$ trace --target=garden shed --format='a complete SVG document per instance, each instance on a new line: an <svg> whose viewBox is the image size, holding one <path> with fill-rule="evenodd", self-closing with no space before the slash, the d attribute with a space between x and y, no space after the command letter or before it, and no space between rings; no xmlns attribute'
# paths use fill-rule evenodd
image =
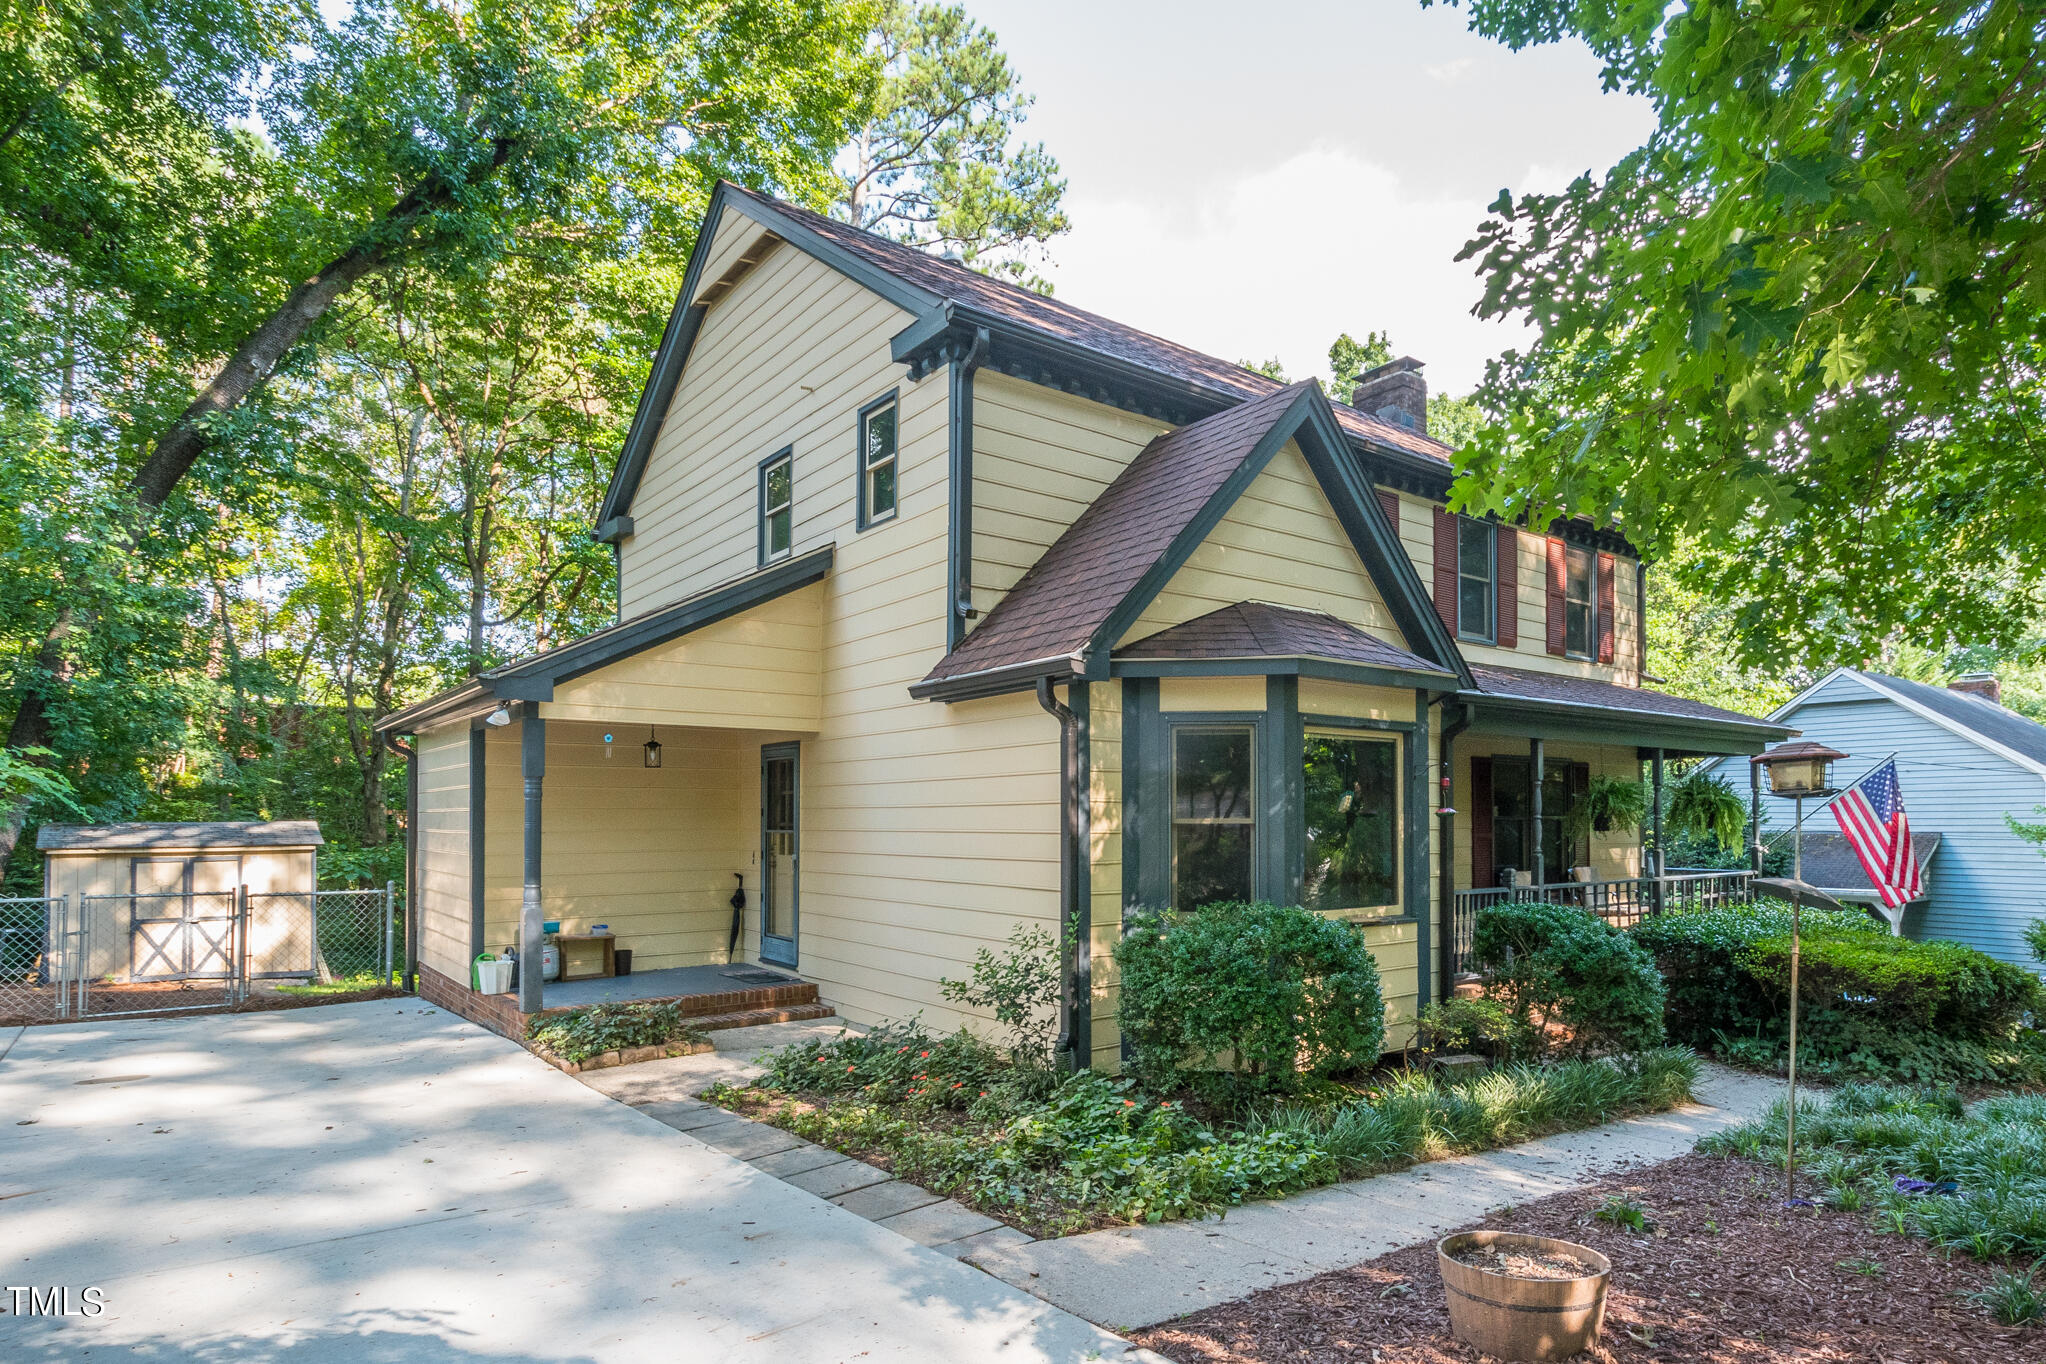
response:
<svg viewBox="0 0 2046 1364"><path fill-rule="evenodd" d="M226 972L242 891L249 892L248 969L252 975L306 975L315 971L312 913L322 835L315 820L43 825L36 844L45 856L45 896L65 897L70 922L90 927L87 977L115 981L175 980Z"/></svg>

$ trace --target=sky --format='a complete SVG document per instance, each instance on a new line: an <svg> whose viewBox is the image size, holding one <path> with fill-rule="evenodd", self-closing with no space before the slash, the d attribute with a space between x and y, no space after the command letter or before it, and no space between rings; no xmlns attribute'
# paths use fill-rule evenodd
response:
<svg viewBox="0 0 2046 1364"><path fill-rule="evenodd" d="M1518 324L1478 321L1468 313L1483 291L1470 263L1453 260L1502 188L1557 190L1585 170L1602 171L1648 138L1654 119L1645 100L1601 93L1596 60L1578 43L1515 52L1467 31L1464 11L1399 0L1316 0L1264 5L1193 0L962 0L970 14L994 30L1036 104L1025 130L1063 163L1072 231L1052 243L1048 277L1063 300L1230 360L1279 359L1291 378L1325 373L1328 343L1341 331L1389 330L1396 353L1422 358L1432 391L1468 392L1494 354L1521 342Z"/></svg>

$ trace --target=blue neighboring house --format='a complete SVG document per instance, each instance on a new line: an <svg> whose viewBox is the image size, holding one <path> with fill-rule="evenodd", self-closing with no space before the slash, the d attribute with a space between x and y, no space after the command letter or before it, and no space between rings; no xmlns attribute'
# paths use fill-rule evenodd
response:
<svg viewBox="0 0 2046 1364"><path fill-rule="evenodd" d="M2046 800L2046 727L2001 706L1995 677L1970 673L1945 688L1852 668L1839 668L1802 692L1769 718L1800 730L1804 739L1820 742L1851 755L1834 766L1835 781L1850 782L1892 753L1925 877L1926 893L1904 909L1901 927L1907 937L1960 941L2001 959L2039 969L2022 936L2029 921L2046 916L2046 857L2010 832L2005 816L2038 823ZM1817 884L1844 851L1831 813L1806 814L1806 880ZM1790 803L1763 795L1764 826L1779 833L1791 823ZM1739 790L1748 780L1744 761L1721 759L1710 765ZM1865 891L1867 883L1855 866L1852 880Z"/></svg>

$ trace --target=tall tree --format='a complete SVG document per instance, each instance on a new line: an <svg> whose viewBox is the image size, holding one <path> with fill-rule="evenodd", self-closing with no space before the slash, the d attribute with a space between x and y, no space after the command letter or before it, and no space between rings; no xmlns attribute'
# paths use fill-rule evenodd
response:
<svg viewBox="0 0 2046 1364"><path fill-rule="evenodd" d="M163 25L241 17L253 35L238 44L191 32L153 43L164 52L208 46L222 57L215 75L191 85L163 73L128 81L133 64L74 60L73 10L33 6L0 60L9 135L0 147L0 210L7 235L52 275L147 322L174 362L156 373L201 376L170 412L132 413L85 482L126 496L113 543L137 550L179 516L171 502L203 453L259 448L267 438L252 402L363 279L400 266L456 278L486 270L525 240L586 236L684 241L714 177L730 176L821 202L829 196L829 162L848 134L872 65L863 48L871 11L840 0L700 0L632 9L584 0L367 0L330 28L303 9L157 7ZM42 602L41 642L13 675L16 703L7 752L46 749L64 720L52 710L77 675L82 603L57 592ZM18 798L0 808L0 860L12 852L27 810ZM265 27L279 11L299 28Z"/></svg>
<svg viewBox="0 0 2046 1364"><path fill-rule="evenodd" d="M1057 162L1040 143L1021 142L1018 132L1032 103L991 31L969 18L961 6L882 0L872 39L880 71L871 112L840 159L844 179L836 209L849 223L927 248L955 251L971 266L1049 292L1049 286L1032 272L1047 242L1071 226L1061 206L1066 183Z"/></svg>
<svg viewBox="0 0 2046 1364"><path fill-rule="evenodd" d="M1738 617L1742 654L1751 663L1874 658L1899 631L1934 646L2018 641L2037 617L2046 580L2046 504L2036 494L2046 455L2046 181L2046 10L2026 0L1695 0L1680 7L1471 0L1472 26L1515 47L1579 37L1603 60L1605 86L1645 96L1658 116L1651 140L1599 177L1585 175L1559 194L1501 195L1469 247L1486 281L1481 316L1521 315L1540 329L1537 343L1491 367L1482 401L1505 417L1465 450L1459 496L1472 506L1618 519L1633 540L1657 550L1694 537L1689 583L1753 606Z"/></svg>

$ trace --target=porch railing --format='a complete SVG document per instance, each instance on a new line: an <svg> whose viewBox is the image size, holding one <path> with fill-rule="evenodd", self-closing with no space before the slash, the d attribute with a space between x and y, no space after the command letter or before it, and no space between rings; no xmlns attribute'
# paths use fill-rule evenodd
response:
<svg viewBox="0 0 2046 1364"><path fill-rule="evenodd" d="M1449 950L1451 978L1467 972L1476 915L1482 907L1503 903L1555 903L1581 907L1621 927L1632 927L1650 914L1670 910L1705 909L1752 899L1749 870L1671 871L1662 876L1461 890L1454 891Z"/></svg>

